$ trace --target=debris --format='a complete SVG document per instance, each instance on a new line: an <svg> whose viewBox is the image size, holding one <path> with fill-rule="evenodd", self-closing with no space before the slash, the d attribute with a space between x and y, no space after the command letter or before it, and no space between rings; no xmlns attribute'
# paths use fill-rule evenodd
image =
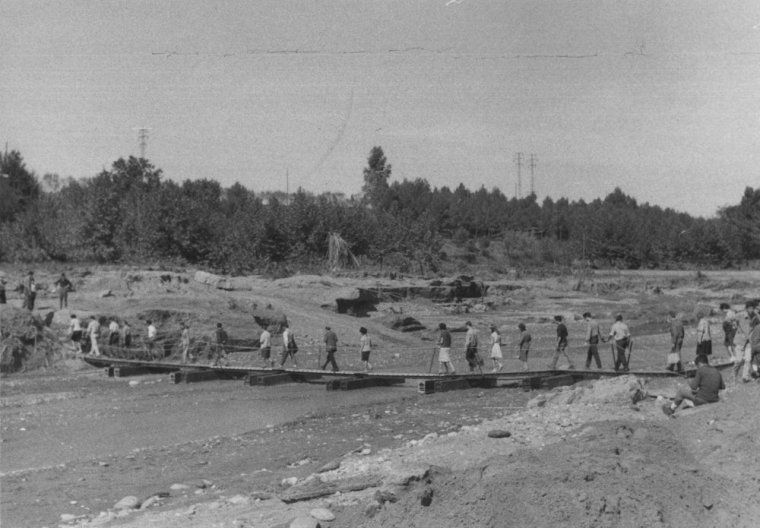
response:
<svg viewBox="0 0 760 528"><path fill-rule="evenodd" d="M494 438L506 438L511 437L511 432L504 430L492 430L487 433L487 437Z"/></svg>
<svg viewBox="0 0 760 528"><path fill-rule="evenodd" d="M310 515L316 519L320 521L332 521L335 519L335 515L328 509L324 508L315 508L310 511Z"/></svg>

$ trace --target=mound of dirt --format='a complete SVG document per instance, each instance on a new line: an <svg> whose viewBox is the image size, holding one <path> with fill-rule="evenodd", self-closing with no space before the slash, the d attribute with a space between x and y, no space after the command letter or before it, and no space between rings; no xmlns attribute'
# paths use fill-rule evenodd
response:
<svg viewBox="0 0 760 528"><path fill-rule="evenodd" d="M727 480L696 465L692 456L664 425L609 420L586 427L571 440L542 449L520 449L509 455L493 457L482 464L464 471L454 472L433 468L419 481L413 484L396 504L387 503L374 519L361 525L370 527L509 526L555 527L560 526L637 527L662 527L728 526L739 520L732 497L723 491L730 488Z"/></svg>
<svg viewBox="0 0 760 528"><path fill-rule="evenodd" d="M392 314L388 314L381 319L380 320L384 326L400 332L409 332L423 330L426 328L420 321L412 317Z"/></svg>
<svg viewBox="0 0 760 528"><path fill-rule="evenodd" d="M57 337L46 325L44 319L25 310L7 305L3 305L0 309L0 371L7 373L25 370L31 370L50 365L52 361L61 358L60 343Z"/></svg>

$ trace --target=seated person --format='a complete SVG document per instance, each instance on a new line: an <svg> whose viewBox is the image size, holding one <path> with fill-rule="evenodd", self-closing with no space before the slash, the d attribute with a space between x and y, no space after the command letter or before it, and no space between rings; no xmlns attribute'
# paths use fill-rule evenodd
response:
<svg viewBox="0 0 760 528"><path fill-rule="evenodd" d="M723 379L720 373L716 368L709 365L708 355L698 354L695 360L697 371L695 377L689 381L689 385L680 385L677 390L674 401L663 405L662 410L668 416L673 415L676 410L684 400L690 400L695 406L717 402L719 398L718 394L720 390L725 390L725 385Z"/></svg>

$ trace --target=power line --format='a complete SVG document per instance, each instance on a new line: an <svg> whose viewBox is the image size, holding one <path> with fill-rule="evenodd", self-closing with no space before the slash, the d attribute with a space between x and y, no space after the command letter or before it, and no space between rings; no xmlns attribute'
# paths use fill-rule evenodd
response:
<svg viewBox="0 0 760 528"><path fill-rule="evenodd" d="M145 159L147 144L150 128L145 127L141 127L136 129L138 133L138 143L140 150L140 157Z"/></svg>
<svg viewBox="0 0 760 528"><path fill-rule="evenodd" d="M515 162L517 166L517 173L516 190L515 194L517 198L522 198L522 177L521 172L523 160L523 152L517 152L515 158Z"/></svg>
<svg viewBox="0 0 760 528"><path fill-rule="evenodd" d="M537 163L537 158L535 154L531 153L529 158L530 176L530 190L532 195L535 195L535 179L534 170Z"/></svg>

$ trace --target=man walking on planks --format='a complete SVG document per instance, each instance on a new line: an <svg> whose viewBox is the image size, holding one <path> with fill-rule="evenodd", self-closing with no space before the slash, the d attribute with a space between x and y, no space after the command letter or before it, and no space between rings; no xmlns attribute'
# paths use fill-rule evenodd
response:
<svg viewBox="0 0 760 528"><path fill-rule="evenodd" d="M290 329L288 324L285 324L283 334L282 332L283 346L280 364L282 368L289 356L292 360L295 368L298 368L296 356L298 349L293 331Z"/></svg>
<svg viewBox="0 0 760 528"><path fill-rule="evenodd" d="M274 360L271 356L271 334L266 327L261 333L259 338L260 356L263 362L265 367L274 368Z"/></svg>
<svg viewBox="0 0 760 528"><path fill-rule="evenodd" d="M669 416L674 414L676 410L684 400L690 400L695 406L717 402L719 398L718 394L720 390L725 390L725 385L723 379L720 373L716 368L709 365L708 355L702 354L698 354L695 360L697 371L695 377L689 381L689 385L682 385L678 387L674 401L663 405L662 409L665 414Z"/></svg>
<svg viewBox="0 0 760 528"><path fill-rule="evenodd" d="M585 365L585 369L588 370L591 365L592 359L594 360L598 369L602 368L600 357L598 351L598 344L601 338L601 333L598 323L593 318L590 312L586 312L582 315L587 324L586 333L586 342L588 346L587 355Z"/></svg>
<svg viewBox="0 0 760 528"><path fill-rule="evenodd" d="M478 368L482 368L483 364L483 361L478 352L478 335L477 331L473 326L471 322L467 320L466 324L467 330L465 338L465 357L469 367L470 372L474 372Z"/></svg>
<svg viewBox="0 0 760 528"><path fill-rule="evenodd" d="M324 340L327 356L325 362L322 366L322 370L325 370L328 364L332 364L332 371L336 372L340 370L335 359L335 354L337 350L338 339L336 333L332 331L330 326L326 326L325 329Z"/></svg>
<svg viewBox="0 0 760 528"><path fill-rule="evenodd" d="M445 323L439 323L439 337L438 341L439 351L438 357L439 361L439 369L438 373L452 374L452 375L456 373L450 359L451 345L451 335L447 328ZM441 370L443 367L443 373Z"/></svg>
<svg viewBox="0 0 760 528"><path fill-rule="evenodd" d="M556 334L557 332L557 343L549 368L551 370L555 370L560 355L564 355L568 362L568 369L574 369L575 367L572 361L566 351L568 344L568 331L566 326L564 323L564 318L560 315L555 315L554 320L557 325Z"/></svg>

